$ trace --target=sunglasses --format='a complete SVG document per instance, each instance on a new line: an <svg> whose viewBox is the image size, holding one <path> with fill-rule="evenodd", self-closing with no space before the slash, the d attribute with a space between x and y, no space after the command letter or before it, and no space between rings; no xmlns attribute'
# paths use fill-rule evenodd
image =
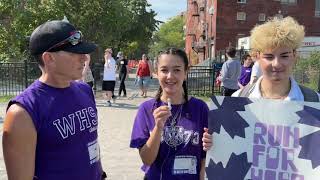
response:
<svg viewBox="0 0 320 180"><path fill-rule="evenodd" d="M67 44L70 44L74 46L78 44L82 41L83 36L81 32L82 31L73 31L69 37L58 43L54 45L47 50L45 51L47 52L51 51L53 49L58 48Z"/></svg>

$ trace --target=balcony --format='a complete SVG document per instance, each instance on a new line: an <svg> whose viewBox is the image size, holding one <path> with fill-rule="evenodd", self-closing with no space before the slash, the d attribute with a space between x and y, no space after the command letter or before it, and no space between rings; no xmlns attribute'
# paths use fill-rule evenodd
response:
<svg viewBox="0 0 320 180"><path fill-rule="evenodd" d="M199 10L201 11L205 11L206 3L206 1L202 0L199 2Z"/></svg>
<svg viewBox="0 0 320 180"><path fill-rule="evenodd" d="M189 36L195 36L196 34L194 29L189 29L186 31L186 35Z"/></svg>
<svg viewBox="0 0 320 180"><path fill-rule="evenodd" d="M198 53L200 52L204 52L206 45L204 41L201 41L197 42L192 42L192 49Z"/></svg>
<svg viewBox="0 0 320 180"><path fill-rule="evenodd" d="M198 12L193 12L192 15L193 16L195 17L200 16Z"/></svg>

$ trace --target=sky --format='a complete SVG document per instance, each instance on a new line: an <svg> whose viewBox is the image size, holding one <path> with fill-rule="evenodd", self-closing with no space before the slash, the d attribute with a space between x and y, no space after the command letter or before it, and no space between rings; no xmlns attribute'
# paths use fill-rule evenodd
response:
<svg viewBox="0 0 320 180"><path fill-rule="evenodd" d="M182 12L187 10L187 0L147 0L150 5L151 3L151 7L150 8L154 10L158 15L156 17L157 20L164 21L164 22L168 20L172 17L178 15Z"/></svg>

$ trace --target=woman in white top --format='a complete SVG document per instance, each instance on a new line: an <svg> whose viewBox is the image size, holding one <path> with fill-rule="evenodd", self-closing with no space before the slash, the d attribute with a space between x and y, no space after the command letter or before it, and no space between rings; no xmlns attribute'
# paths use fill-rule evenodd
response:
<svg viewBox="0 0 320 180"><path fill-rule="evenodd" d="M257 53L257 61L259 62L262 73L262 75L256 83L234 93L232 96L238 96L254 98L283 99L281 100L309 101L319 101L319 97L316 92L304 87L299 86L292 76L292 72L298 57L296 50L301 44L305 34L304 30L304 26L300 25L291 17L284 18L275 18L261 25L256 26L251 32L250 40L253 53ZM315 97L308 100L310 96Z"/></svg>
<svg viewBox="0 0 320 180"><path fill-rule="evenodd" d="M116 81L116 62L112 56L112 50L111 48L107 48L105 51L104 60L105 58L104 70L103 79L102 90L105 91L105 96L107 101L107 105L110 106L111 106L111 102L110 101L113 95L114 90Z"/></svg>

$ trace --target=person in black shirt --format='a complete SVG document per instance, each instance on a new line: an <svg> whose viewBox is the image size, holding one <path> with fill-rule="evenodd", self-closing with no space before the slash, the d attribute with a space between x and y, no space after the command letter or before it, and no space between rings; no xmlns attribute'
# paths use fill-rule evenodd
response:
<svg viewBox="0 0 320 180"><path fill-rule="evenodd" d="M127 95L125 85L125 80L128 73L128 60L124 58L123 53L120 51L117 56L118 58L117 62L119 73L120 84L118 96L120 97L123 90L123 97L126 97Z"/></svg>

